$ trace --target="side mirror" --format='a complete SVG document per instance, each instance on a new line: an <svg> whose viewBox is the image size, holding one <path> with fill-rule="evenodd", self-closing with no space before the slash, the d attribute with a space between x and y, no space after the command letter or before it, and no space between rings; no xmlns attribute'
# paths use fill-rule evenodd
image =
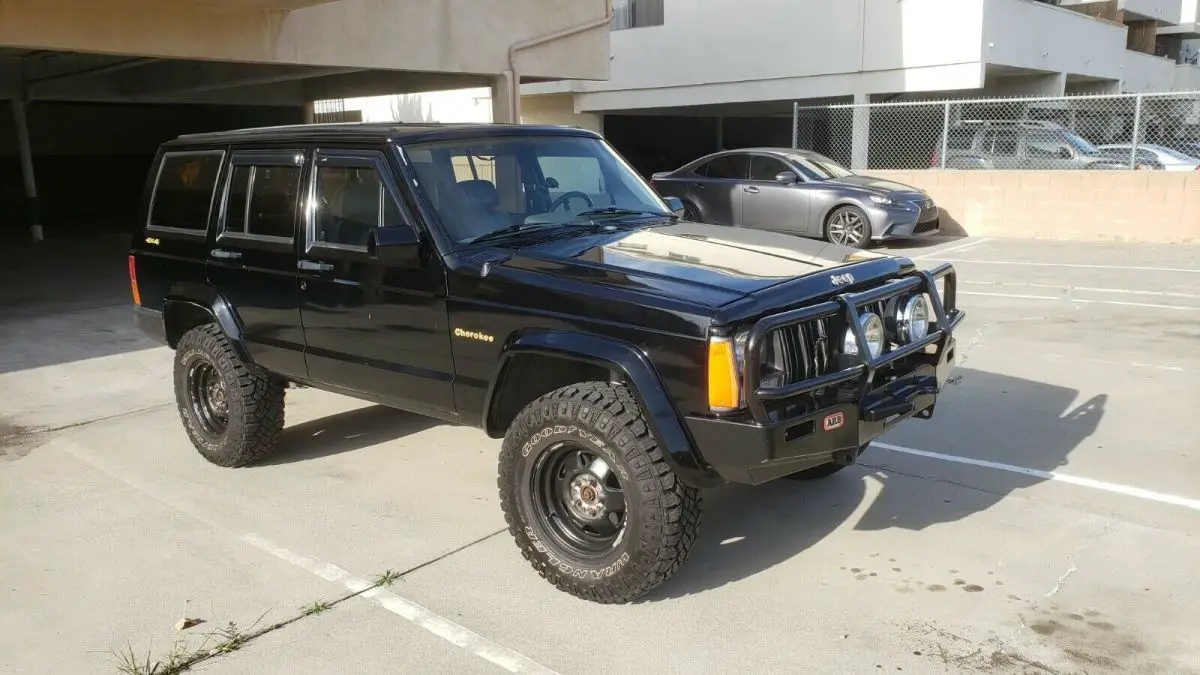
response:
<svg viewBox="0 0 1200 675"><path fill-rule="evenodd" d="M799 178L796 173L789 171L784 171L775 176L776 181L785 185L792 185L799 182Z"/></svg>
<svg viewBox="0 0 1200 675"><path fill-rule="evenodd" d="M666 196L664 201L671 211L675 214L682 217L685 209L681 199L675 196Z"/></svg>
<svg viewBox="0 0 1200 675"><path fill-rule="evenodd" d="M398 225L393 227L374 228L370 231L367 241L367 252L370 258L388 263L396 263L415 262L419 257L419 240L415 232L407 225Z"/></svg>
<svg viewBox="0 0 1200 675"><path fill-rule="evenodd" d="M1066 147L1059 147L1058 154L1061 159L1072 159L1073 155L1070 149Z"/></svg>

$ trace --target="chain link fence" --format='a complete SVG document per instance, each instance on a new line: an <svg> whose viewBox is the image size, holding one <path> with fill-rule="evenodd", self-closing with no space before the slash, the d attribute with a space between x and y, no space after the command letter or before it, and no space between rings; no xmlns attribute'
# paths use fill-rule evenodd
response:
<svg viewBox="0 0 1200 675"><path fill-rule="evenodd" d="M1093 95L1051 98L1013 98L833 105L813 107L793 105L793 147L813 150L856 170L970 169L995 170L1194 170L1200 167L1200 91L1156 94Z"/></svg>

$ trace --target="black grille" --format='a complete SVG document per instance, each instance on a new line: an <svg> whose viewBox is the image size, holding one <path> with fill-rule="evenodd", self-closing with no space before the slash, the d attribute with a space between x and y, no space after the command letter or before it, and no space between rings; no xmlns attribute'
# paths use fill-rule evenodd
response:
<svg viewBox="0 0 1200 675"><path fill-rule="evenodd" d="M933 230L937 228L939 222L937 218L929 221L922 222L917 224L914 229L914 233L921 233Z"/></svg>
<svg viewBox="0 0 1200 675"><path fill-rule="evenodd" d="M766 343L763 354L764 384L768 386L782 386L799 382L826 374L832 370L835 339L833 321L829 319L819 319L777 329Z"/></svg>

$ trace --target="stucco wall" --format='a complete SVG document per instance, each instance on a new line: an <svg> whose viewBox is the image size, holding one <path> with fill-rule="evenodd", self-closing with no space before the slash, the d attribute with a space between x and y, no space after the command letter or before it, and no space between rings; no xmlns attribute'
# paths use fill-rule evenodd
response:
<svg viewBox="0 0 1200 675"><path fill-rule="evenodd" d="M522 96L522 122L530 124L572 125L598 132L602 131L602 119L601 115L589 113L578 113L574 112L573 96L569 94L559 94L542 96Z"/></svg>
<svg viewBox="0 0 1200 675"><path fill-rule="evenodd" d="M927 190L943 210L943 231L950 234L963 233L975 236L1185 243L1200 243L1200 172L1038 171L872 171L868 173Z"/></svg>
<svg viewBox="0 0 1200 675"><path fill-rule="evenodd" d="M338 0L291 11L271 10L234 3L216 5L156 0L0 0L0 45L28 48L174 58L460 73L497 74L507 69L507 50L511 44L605 16L604 0ZM609 30L605 26L521 53L519 64L523 75L531 77L607 78Z"/></svg>

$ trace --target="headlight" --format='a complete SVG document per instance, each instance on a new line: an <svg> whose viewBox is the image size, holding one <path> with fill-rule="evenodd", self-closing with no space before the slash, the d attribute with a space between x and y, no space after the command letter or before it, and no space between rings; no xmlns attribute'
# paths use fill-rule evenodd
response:
<svg viewBox="0 0 1200 675"><path fill-rule="evenodd" d="M876 314L870 312L860 313L860 320L863 326L871 358L876 358L882 353L885 341L885 331L882 319ZM854 332L848 328L845 335L843 345L843 353L852 355L859 354Z"/></svg>
<svg viewBox="0 0 1200 675"><path fill-rule="evenodd" d="M928 305L923 295L913 295L897 307L896 314L896 327L899 340L903 342L913 342L923 339L928 334L929 322L929 314Z"/></svg>
<svg viewBox="0 0 1200 675"><path fill-rule="evenodd" d="M890 197L880 195L870 194L870 200L876 204L883 205L891 205L895 203Z"/></svg>

